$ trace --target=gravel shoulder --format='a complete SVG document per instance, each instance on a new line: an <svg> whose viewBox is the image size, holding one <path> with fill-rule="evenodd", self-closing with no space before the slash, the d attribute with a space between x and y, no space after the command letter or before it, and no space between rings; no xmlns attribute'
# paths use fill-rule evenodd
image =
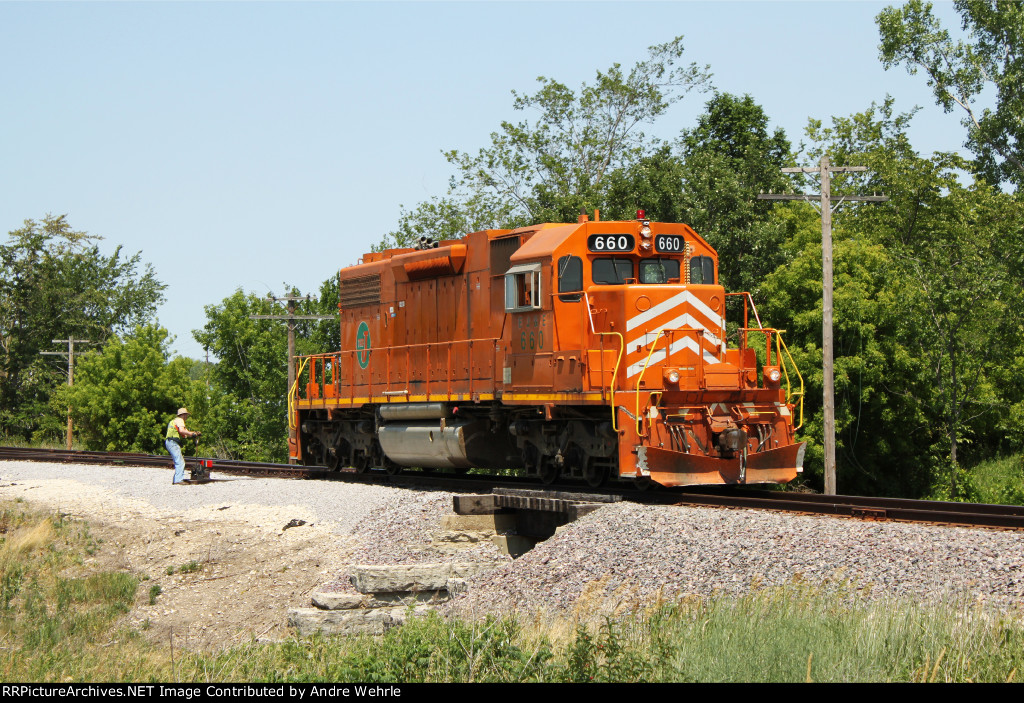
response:
<svg viewBox="0 0 1024 703"><path fill-rule="evenodd" d="M768 513L760 511L613 504L588 515L514 561L486 542L456 551L433 541L443 516L451 513L451 493L332 482L223 477L205 485L171 486L171 470L0 461L0 500L22 499L32 505L88 521L100 547L85 569L127 569L145 579L128 620L155 640L184 647L215 649L260 638L281 639L290 635L285 625L287 608L306 607L315 589L349 590L346 575L351 564L406 564L456 560L489 562L495 569L471 579L468 592L445 607L446 612L469 616L512 611L588 616L630 608L654 598L690 594L739 594L788 582L845 583L868 598L909 598L925 601L951 597L1024 613L1024 536L1020 533ZM181 574L180 567L195 560L200 570ZM149 592L158 585L160 592L151 606Z"/></svg>

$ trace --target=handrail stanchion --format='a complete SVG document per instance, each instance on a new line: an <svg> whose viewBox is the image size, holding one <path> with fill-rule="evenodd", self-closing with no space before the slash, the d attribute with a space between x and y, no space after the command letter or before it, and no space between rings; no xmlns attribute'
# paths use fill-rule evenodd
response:
<svg viewBox="0 0 1024 703"><path fill-rule="evenodd" d="M619 332L596 332L594 326L592 313L590 309L589 297L584 290L584 298L586 302L588 313L590 313L590 322L591 332L596 335L614 335L618 337L620 342L620 349L616 364L609 385L610 407L611 411L613 431L618 432L617 421L617 417L615 409L615 384L618 370L620 366L625 350L625 344L623 335ZM602 347L602 369L603 367L603 345ZM602 373L602 388L604 378Z"/></svg>

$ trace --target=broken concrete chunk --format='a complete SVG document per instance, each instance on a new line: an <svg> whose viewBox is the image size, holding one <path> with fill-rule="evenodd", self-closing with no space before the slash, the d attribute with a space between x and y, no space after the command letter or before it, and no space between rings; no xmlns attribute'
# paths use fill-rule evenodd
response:
<svg viewBox="0 0 1024 703"><path fill-rule="evenodd" d="M418 565L381 566L364 565L351 567L350 581L359 593L371 594L428 591L437 591L445 589L449 578L467 578L479 573L493 569L498 564L457 564L441 563Z"/></svg>
<svg viewBox="0 0 1024 703"><path fill-rule="evenodd" d="M297 630L299 635L308 636L318 632L328 635L349 635L365 633L379 635L394 627L404 623L409 616L425 615L431 609L426 606L421 606L412 609L404 607L346 610L324 610L313 608L296 608L288 610L288 624Z"/></svg>
<svg viewBox="0 0 1024 703"><path fill-rule="evenodd" d="M355 594L332 592L322 592L314 593L312 597L312 603L314 607L325 610L344 610L361 608L366 609L428 604L438 604L451 599L447 590L439 591L425 591L414 593Z"/></svg>
<svg viewBox="0 0 1024 703"><path fill-rule="evenodd" d="M461 578L452 578L447 581L446 589L451 598L462 594L468 590L468 584L466 580Z"/></svg>
<svg viewBox="0 0 1024 703"><path fill-rule="evenodd" d="M496 505L494 495L457 495L453 496L453 508L455 513L462 515L480 515L493 513L498 509Z"/></svg>
<svg viewBox="0 0 1024 703"><path fill-rule="evenodd" d="M469 532L502 532L514 530L516 525L515 515L507 513L499 514L471 515L447 515L442 517L441 528L444 531Z"/></svg>

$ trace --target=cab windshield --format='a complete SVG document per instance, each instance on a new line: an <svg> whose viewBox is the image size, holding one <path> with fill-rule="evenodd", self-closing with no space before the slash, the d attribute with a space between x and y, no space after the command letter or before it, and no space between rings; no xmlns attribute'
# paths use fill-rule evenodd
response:
<svg viewBox="0 0 1024 703"><path fill-rule="evenodd" d="M634 278L633 263L629 258L595 258L592 265L592 279L595 284L618 285L626 284L627 279Z"/></svg>
<svg viewBox="0 0 1024 703"><path fill-rule="evenodd" d="M680 264L678 259L662 258L652 258L648 259L642 259L639 264L639 282L643 284L663 284L674 278L677 283L680 279Z"/></svg>

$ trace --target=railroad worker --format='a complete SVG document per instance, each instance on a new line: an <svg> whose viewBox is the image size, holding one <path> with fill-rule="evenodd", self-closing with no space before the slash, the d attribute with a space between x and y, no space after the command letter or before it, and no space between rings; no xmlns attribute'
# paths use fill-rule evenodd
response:
<svg viewBox="0 0 1024 703"><path fill-rule="evenodd" d="M169 422L165 437L165 447L174 461L174 469L173 484L183 484L185 464L182 448L186 439L200 436L201 433L188 430L185 425L185 421L190 413L183 407L178 409L177 416Z"/></svg>

